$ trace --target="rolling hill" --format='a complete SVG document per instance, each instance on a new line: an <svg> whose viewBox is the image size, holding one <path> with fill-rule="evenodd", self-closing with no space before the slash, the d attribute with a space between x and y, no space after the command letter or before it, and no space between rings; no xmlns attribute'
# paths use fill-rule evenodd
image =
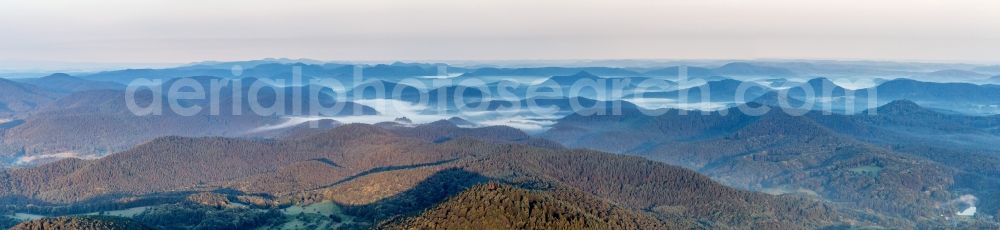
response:
<svg viewBox="0 0 1000 230"><path fill-rule="evenodd" d="M94 81L72 76L62 73L54 74L39 78L21 80L24 82L38 86L47 90L66 94L83 91L96 90L103 90L107 89L114 90L124 90L126 86L118 83L101 81Z"/></svg>
<svg viewBox="0 0 1000 230"><path fill-rule="evenodd" d="M953 186L969 186L961 182L963 166L886 146L891 143L904 144L881 134L889 125L860 121L833 124L833 121L867 119L862 116L826 115L816 112L801 116L793 116L780 112L772 111L761 116L746 115L735 109L710 113L673 111L663 115L652 117L636 113L628 113L618 116L570 116L561 120L542 136L570 147L586 148L630 154L691 168L731 186L775 193L797 193L837 202L847 202L857 207L868 208L884 213L892 213L903 218L929 218L949 211L936 208L937 203L952 199L965 190L955 190ZM847 132L847 128L860 132L871 131L884 142L873 142ZM980 127L979 131L969 132L982 136L987 128L970 121L965 127ZM899 119L913 121L927 118ZM957 134L951 131L941 136ZM896 103L884 108L900 106Z"/></svg>
<svg viewBox="0 0 1000 230"><path fill-rule="evenodd" d="M96 160L65 160L32 168L4 170L1 175L0 194L8 204L32 203L34 212L47 213L93 212L103 207L129 207L128 199L146 202L172 202L168 197L207 191L223 191L245 200L256 199L261 205L294 203L303 204L333 201L356 223L402 226L438 220L448 214L434 211L494 207L493 203L512 208L526 207L567 216L539 222L513 215L513 223L530 222L544 226L560 226L562 219L575 226L691 226L699 228L742 228L747 225L762 228L813 228L846 224L863 226L890 223L894 220L795 197L775 196L728 188L690 170L638 158L591 151L567 150L553 146L537 147L520 144L532 142L524 134L498 135L495 129L477 129L443 128L451 132L441 132L443 124L387 129L369 125L346 125L308 136L275 140L256 140L221 138L160 138L127 151ZM466 213L470 220L489 220L496 211ZM475 186L486 181L501 183L490 191L490 184ZM529 199L528 206L511 198ZM485 201L477 198L484 196L496 198ZM440 142L442 134L451 138ZM484 138L494 141L484 142L475 138ZM565 213L559 210L580 210Z"/></svg>
<svg viewBox="0 0 1000 230"><path fill-rule="evenodd" d="M572 75L581 72L587 72L595 75L604 76L614 76L618 77L623 76L641 76L642 74L627 69L606 67L540 67L536 68L480 68L464 74L461 76L466 77L502 76L536 76L543 77Z"/></svg>
<svg viewBox="0 0 1000 230"><path fill-rule="evenodd" d="M881 84L876 87L878 97L880 101L906 100L934 102L942 102L949 101L953 103L997 103L1000 97L1000 86L994 85L979 85L968 83L943 83L925 82L908 79L894 79Z"/></svg>
<svg viewBox="0 0 1000 230"><path fill-rule="evenodd" d="M59 98L61 95L55 92L52 92L31 84L21 83L6 79L0 77L0 92L0 117L10 117L27 113L43 107L47 104Z"/></svg>
<svg viewBox="0 0 1000 230"><path fill-rule="evenodd" d="M712 69L712 73L724 76L756 76L779 77L788 77L797 75L793 72L784 68L765 66L744 62L732 62L716 68Z"/></svg>
<svg viewBox="0 0 1000 230"><path fill-rule="evenodd" d="M588 80L598 82L604 79L595 75L585 71L583 71L570 75L563 75L553 76L545 81L550 81L560 86L564 87L568 87L572 85L576 82L580 80Z"/></svg>
<svg viewBox="0 0 1000 230"><path fill-rule="evenodd" d="M657 69L651 70L643 73L648 76L661 77L667 79L678 79L680 71L680 67L666 67L668 68ZM705 78L713 76L714 72L710 69L699 67L687 67L687 71L686 73L689 78Z"/></svg>
<svg viewBox="0 0 1000 230"><path fill-rule="evenodd" d="M416 216L393 222L388 222L379 228L392 229L434 228L441 229L465 229L476 228L499 229L661 229L666 227L654 218L598 200L587 202L578 202L574 200L559 200L570 196L558 196L555 192L533 191L502 184L491 183L477 185L458 194ZM673 226L681 224L669 223Z"/></svg>

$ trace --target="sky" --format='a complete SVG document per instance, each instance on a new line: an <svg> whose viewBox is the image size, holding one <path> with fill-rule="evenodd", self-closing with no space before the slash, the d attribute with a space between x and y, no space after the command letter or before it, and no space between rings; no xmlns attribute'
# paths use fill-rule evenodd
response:
<svg viewBox="0 0 1000 230"><path fill-rule="evenodd" d="M181 63L208 60L246 60L270 57L309 58L324 60L494 60L621 59L747 59L776 58L929 61L984 63L1000 63L1000 1L988 0L769 0L749 1L727 0L562 0L540 1L518 0L366 0L362 1L268 0L231 0L209 1L181 0L0 0L0 62L0 66L29 66L38 63Z"/></svg>

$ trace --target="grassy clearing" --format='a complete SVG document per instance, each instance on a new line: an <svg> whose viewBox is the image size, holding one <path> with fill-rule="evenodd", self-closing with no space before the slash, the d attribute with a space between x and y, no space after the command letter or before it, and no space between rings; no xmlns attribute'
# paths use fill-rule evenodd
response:
<svg viewBox="0 0 1000 230"><path fill-rule="evenodd" d="M335 229L345 225L352 224L354 218L344 214L338 205L329 201L303 206L293 206L280 210L286 216L286 220L278 226L271 226L266 229Z"/></svg>

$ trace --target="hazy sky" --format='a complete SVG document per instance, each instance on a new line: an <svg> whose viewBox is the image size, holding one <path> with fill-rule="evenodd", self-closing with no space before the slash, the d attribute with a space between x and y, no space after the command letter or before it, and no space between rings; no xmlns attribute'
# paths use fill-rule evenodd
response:
<svg viewBox="0 0 1000 230"><path fill-rule="evenodd" d="M720 0L667 1L647 0L562 0L554 1L498 0L425 1L407 0L322 1L304 0L277 1L112 0L0 0L0 61L15 63L22 61L126 62L146 63L254 59L268 57L311 58L326 60L594 59L707 59L796 58L957 61L1000 63L1000 1L990 0L774 0L752 1Z"/></svg>

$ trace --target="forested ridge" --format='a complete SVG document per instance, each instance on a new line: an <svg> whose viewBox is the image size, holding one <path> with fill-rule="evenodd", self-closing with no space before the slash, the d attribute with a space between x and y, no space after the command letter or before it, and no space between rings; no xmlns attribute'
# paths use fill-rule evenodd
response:
<svg viewBox="0 0 1000 230"><path fill-rule="evenodd" d="M60 93L50 91L34 85L12 81L5 78L0 78L0 92L4 92L0 96L0 118L24 116L22 115L44 106L62 96Z"/></svg>
<svg viewBox="0 0 1000 230"><path fill-rule="evenodd" d="M953 209L939 205L969 192L994 201L995 180L996 170L986 165L997 161L997 148L985 143L1000 140L994 132L1000 123L995 116L981 117L938 113L921 107L910 101L897 101L878 108L876 112L853 115L824 114L816 111L805 111L805 116L795 116L774 110L761 116L748 116L736 108L716 112L686 111L673 111L654 117L633 113L603 116L570 116L563 119L542 136L572 147L588 148L636 155L694 169L730 186L774 193L793 193L841 203L907 219L922 221L944 221L940 216L953 215ZM997 205L988 203L983 206L993 213ZM748 107L758 107L762 104L749 103Z"/></svg>
<svg viewBox="0 0 1000 230"><path fill-rule="evenodd" d="M514 191L515 196L552 203L537 207L541 213L554 213L558 210L575 210L564 214L568 224L654 228L661 226L709 228L810 228L846 224L865 226L894 222L879 216L852 211L820 202L792 197L774 196L728 188L690 170L638 158L591 151L569 150L557 146L537 145L524 135L496 128L464 129L443 123L422 126L382 128L370 125L351 124L310 135L284 139L256 139L164 137L98 160L65 160L33 168L4 170L2 175L4 183L1 192L6 199L41 205L33 211L44 211L47 205L62 204L61 213L71 212L78 204L108 201L127 207L130 200L147 196L168 196L174 192L228 191L226 200L243 202L262 208L314 204L325 200L339 203L346 215L353 216L355 223L373 224L418 218L428 208L454 206L441 204L447 200L469 200L459 195L488 181L496 181L506 191ZM215 196L199 195L198 204L217 208L226 203ZM484 204L461 204L454 208L477 209ZM469 219L483 218L482 213L468 215ZM493 141L481 141L475 137L489 137ZM505 203L517 208L524 205ZM89 213L100 210L80 209ZM436 218L431 211L426 218Z"/></svg>
<svg viewBox="0 0 1000 230"><path fill-rule="evenodd" d="M379 228L392 229L469 229L473 228L496 229L664 229L664 224L642 214L633 212L604 203L598 203L596 207L578 207L585 205L596 205L588 203L576 203L572 200L563 200L544 191L532 191L495 183L488 183L475 186L415 216L387 223Z"/></svg>
<svg viewBox="0 0 1000 230"><path fill-rule="evenodd" d="M152 228L125 218L121 218L102 216L85 216L81 217L67 217L45 218L21 223L11 228L11 230L42 230L55 229L78 230L152 230Z"/></svg>

